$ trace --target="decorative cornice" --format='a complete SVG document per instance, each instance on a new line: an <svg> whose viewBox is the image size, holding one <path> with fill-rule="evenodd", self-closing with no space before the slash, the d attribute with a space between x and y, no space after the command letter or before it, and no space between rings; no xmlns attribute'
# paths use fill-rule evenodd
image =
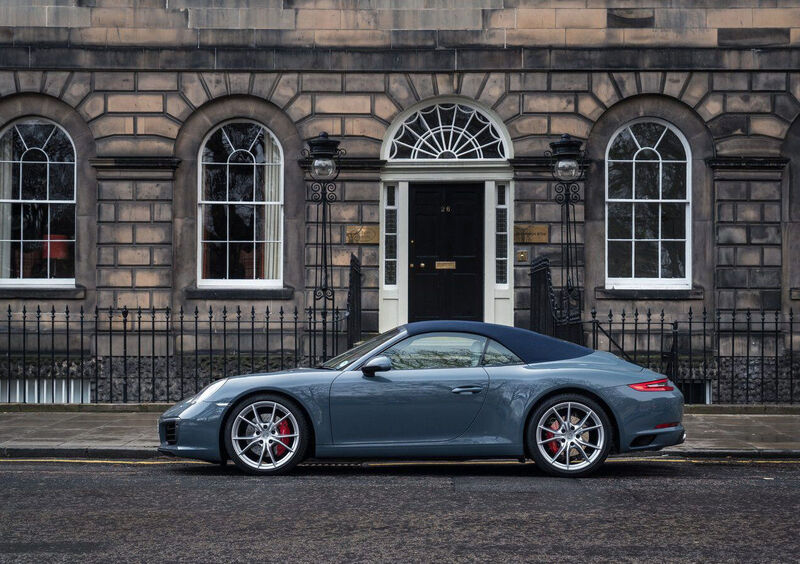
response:
<svg viewBox="0 0 800 564"><path fill-rule="evenodd" d="M709 167L713 169L754 170L782 170L789 163L788 159L781 157L746 157L717 157L706 160Z"/></svg>
<svg viewBox="0 0 800 564"><path fill-rule="evenodd" d="M126 179L157 180L171 180L182 159L172 157L132 156L113 156L111 157L100 157L89 159L90 165L94 167L100 180L111 179L121 180Z"/></svg>

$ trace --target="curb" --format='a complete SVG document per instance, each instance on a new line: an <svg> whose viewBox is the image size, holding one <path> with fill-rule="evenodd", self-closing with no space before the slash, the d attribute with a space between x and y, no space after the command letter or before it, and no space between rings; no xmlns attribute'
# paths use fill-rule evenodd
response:
<svg viewBox="0 0 800 564"><path fill-rule="evenodd" d="M85 447L2 447L0 451L0 458L60 458L79 459L83 458L90 459L145 459L165 457L157 451L157 447L146 448Z"/></svg>
<svg viewBox="0 0 800 564"><path fill-rule="evenodd" d="M692 404L684 405L684 414L690 414L694 415L705 414L732 415L736 414L765 415L800 415L800 404Z"/></svg>

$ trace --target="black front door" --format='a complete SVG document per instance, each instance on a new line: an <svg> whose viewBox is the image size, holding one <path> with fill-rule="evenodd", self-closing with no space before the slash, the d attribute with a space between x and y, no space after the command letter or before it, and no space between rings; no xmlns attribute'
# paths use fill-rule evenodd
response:
<svg viewBox="0 0 800 564"><path fill-rule="evenodd" d="M409 237L409 322L437 319L483 320L483 217L484 183L446 184L410 184Z"/></svg>

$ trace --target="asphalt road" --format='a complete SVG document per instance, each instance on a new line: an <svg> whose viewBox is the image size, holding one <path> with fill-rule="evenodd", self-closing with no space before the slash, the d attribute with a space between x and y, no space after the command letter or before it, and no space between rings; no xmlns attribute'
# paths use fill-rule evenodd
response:
<svg viewBox="0 0 800 564"><path fill-rule="evenodd" d="M258 478L241 475L235 468L179 462L108 463L17 461L0 459L0 562L113 561L296 561L313 562L440 561L657 561L738 561L793 562L800 550L800 461L741 462L617 459L609 461L598 476L577 480L546 478L530 463L477 464L304 466L286 477Z"/></svg>

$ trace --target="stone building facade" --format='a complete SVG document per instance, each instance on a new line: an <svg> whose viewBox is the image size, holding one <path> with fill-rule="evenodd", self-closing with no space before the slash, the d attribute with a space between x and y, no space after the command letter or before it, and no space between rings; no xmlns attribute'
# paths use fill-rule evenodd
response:
<svg viewBox="0 0 800 564"><path fill-rule="evenodd" d="M0 7L0 146L7 166L0 187L5 227L0 224L0 298L12 303L188 309L237 304L292 308L310 304L314 262L315 212L301 155L306 140L326 131L346 150L331 211L334 275L338 304L343 306L350 253L363 263L363 327L370 332L430 314L527 325L529 313L529 262L537 256L559 257L561 212L544 152L564 133L584 141L589 164L577 209L583 260L580 277L586 311L646 307L674 312L797 307L800 297L800 262L792 251L800 229L800 4L786 0L670 0L10 0ZM60 131L72 142L72 157L51 155Z"/></svg>

